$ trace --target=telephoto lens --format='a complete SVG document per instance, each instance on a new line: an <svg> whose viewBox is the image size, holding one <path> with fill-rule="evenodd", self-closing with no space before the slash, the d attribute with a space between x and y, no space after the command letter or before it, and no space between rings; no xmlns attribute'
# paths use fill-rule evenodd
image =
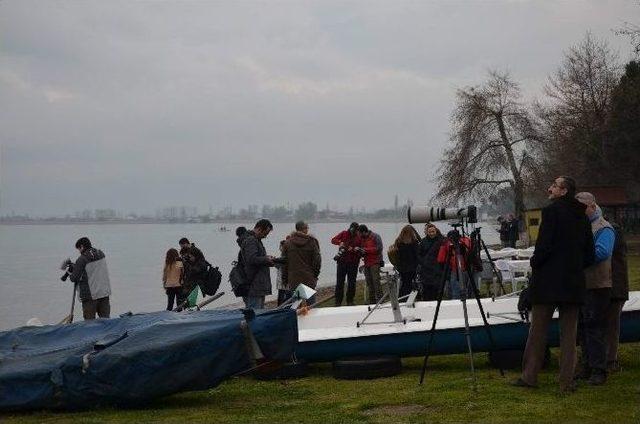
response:
<svg viewBox="0 0 640 424"><path fill-rule="evenodd" d="M460 208L442 208L423 206L419 206L417 207L410 207L407 212L407 216L409 224L446 220L459 220L466 218L469 223L477 223L477 209L475 206L471 206Z"/></svg>

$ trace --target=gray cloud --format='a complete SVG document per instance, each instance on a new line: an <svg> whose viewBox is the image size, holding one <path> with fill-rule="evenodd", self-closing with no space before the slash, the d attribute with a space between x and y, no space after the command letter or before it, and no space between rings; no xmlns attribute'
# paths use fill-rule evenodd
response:
<svg viewBox="0 0 640 424"><path fill-rule="evenodd" d="M632 1L585 2L329 2L50 2L8 1L0 3L0 132L3 154L1 214L14 210L38 215L101 207L146 211L168 204L192 204L203 208L311 200L338 207L380 207L391 203L394 196L428 199L434 186L430 182L447 139L448 121L456 87L481 82L488 68L510 69L529 95L537 95L546 75L560 63L562 50L579 41L588 29L626 52L626 40L618 38L610 31L638 9Z"/></svg>

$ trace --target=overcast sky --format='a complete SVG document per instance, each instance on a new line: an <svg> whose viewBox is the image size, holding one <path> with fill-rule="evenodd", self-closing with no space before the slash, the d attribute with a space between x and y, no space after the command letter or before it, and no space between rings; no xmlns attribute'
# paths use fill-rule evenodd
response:
<svg viewBox="0 0 640 424"><path fill-rule="evenodd" d="M38 216L109 207L127 211L152 212L159 206L194 205L205 211L228 206L295 204L308 200L338 208L358 207L375 208L391 205L395 194L421 203L433 194L433 176L446 142L456 88L482 82L489 68L508 69L530 97L539 95L546 76L560 64L563 50L580 41L588 29L620 51L621 60L629 59L629 41L612 33L625 20L637 20L640 8L635 0L601 1L365 1L267 2L239 1L195 2L41 1L8 0L0 2L0 140L2 151L0 214L27 213Z"/></svg>

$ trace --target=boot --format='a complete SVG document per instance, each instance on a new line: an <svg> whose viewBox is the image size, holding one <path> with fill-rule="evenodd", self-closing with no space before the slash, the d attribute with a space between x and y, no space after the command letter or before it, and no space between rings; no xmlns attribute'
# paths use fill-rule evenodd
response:
<svg viewBox="0 0 640 424"><path fill-rule="evenodd" d="M606 371L602 370L594 369L591 374L590 378L588 380L588 384L596 386L605 384L607 379L607 376Z"/></svg>
<svg viewBox="0 0 640 424"><path fill-rule="evenodd" d="M575 373L574 380L589 380L592 374L592 372L591 368L586 365L582 364L584 365L581 365L579 370Z"/></svg>

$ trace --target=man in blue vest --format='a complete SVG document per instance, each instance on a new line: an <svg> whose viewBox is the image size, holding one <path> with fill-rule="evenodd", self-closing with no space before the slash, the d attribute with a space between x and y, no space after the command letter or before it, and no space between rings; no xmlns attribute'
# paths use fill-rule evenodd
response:
<svg viewBox="0 0 640 424"><path fill-rule="evenodd" d="M611 302L612 276L611 260L615 241L615 232L610 223L603 218L601 209L597 205L593 194L586 192L581 192L576 195L576 199L586 206L585 212L591 224L595 249L595 262L585 270L586 295L584 304L580 312L580 340L582 353L581 370L575 377L579 379L587 379L590 385L601 385L606 382L607 372L607 342L608 310Z"/></svg>

